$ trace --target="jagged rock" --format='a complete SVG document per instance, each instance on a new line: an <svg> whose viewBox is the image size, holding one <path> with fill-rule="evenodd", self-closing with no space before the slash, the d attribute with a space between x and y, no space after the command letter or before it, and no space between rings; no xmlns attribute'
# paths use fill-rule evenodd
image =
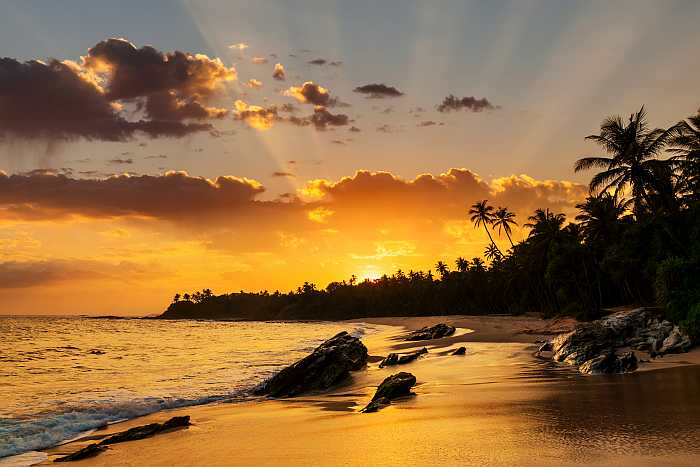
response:
<svg viewBox="0 0 700 467"><path fill-rule="evenodd" d="M659 351L661 354L670 353L683 353L688 351L692 344L691 340L688 335L682 332L678 326L675 326L667 337L663 341Z"/></svg>
<svg viewBox="0 0 700 467"><path fill-rule="evenodd" d="M375 412L380 408L390 403L391 400L399 397L411 395L411 389L416 383L416 377L410 373L404 372L400 372L386 378L379 386L374 396L368 405L361 412Z"/></svg>
<svg viewBox="0 0 700 467"><path fill-rule="evenodd" d="M543 352L552 351L552 346L551 342L547 341L544 341L546 342L542 343L538 350L539 353Z"/></svg>
<svg viewBox="0 0 700 467"><path fill-rule="evenodd" d="M77 451L65 456L55 459L54 462L65 462L76 461L92 457L98 455L108 448L105 446L101 446L97 444L91 444Z"/></svg>
<svg viewBox="0 0 700 467"><path fill-rule="evenodd" d="M391 353L380 363L379 367L382 368L386 366L391 366L399 364L405 364L417 359L420 356L428 352L427 348L423 347L423 348L417 351L408 354L400 355L395 353Z"/></svg>
<svg viewBox="0 0 700 467"><path fill-rule="evenodd" d="M466 354L466 347L462 347L464 346L460 347L451 353L451 355L457 356Z"/></svg>
<svg viewBox="0 0 700 467"><path fill-rule="evenodd" d="M551 345L554 361L567 363L573 365L580 365L606 350L613 349L616 337L615 334L610 328L606 327L599 323L596 322L592 323L586 323L579 325L571 332L559 335L552 340Z"/></svg>
<svg viewBox="0 0 700 467"><path fill-rule="evenodd" d="M440 323L433 326L427 326L411 332L406 336L405 340L410 341L427 340L436 339L452 335L455 331L455 327L442 323Z"/></svg>
<svg viewBox="0 0 700 467"><path fill-rule="evenodd" d="M625 373L633 371L637 369L637 358L633 352L627 352L619 356L612 352L605 352L583 363L579 368L579 372L586 374L608 374Z"/></svg>
<svg viewBox="0 0 700 467"><path fill-rule="evenodd" d="M167 430L175 428L189 426L190 424L190 416L175 416L163 423L153 423L141 426L131 428L122 432L117 433L102 440L99 444L102 445L106 445L142 439Z"/></svg>
<svg viewBox="0 0 700 467"><path fill-rule="evenodd" d="M366 364L368 355L367 349L358 338L350 336L347 332L343 331L320 345L308 356L285 368L259 387L255 392L273 397L295 396L307 391L327 389L348 377L350 371L356 371L360 369Z"/></svg>

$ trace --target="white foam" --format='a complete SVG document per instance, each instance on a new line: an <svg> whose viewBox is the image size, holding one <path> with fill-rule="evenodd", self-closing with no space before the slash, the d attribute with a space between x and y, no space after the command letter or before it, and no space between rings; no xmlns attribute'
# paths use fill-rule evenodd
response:
<svg viewBox="0 0 700 467"><path fill-rule="evenodd" d="M48 455L46 453L37 451L31 451L20 454L0 459L0 467L24 467L38 464L48 459Z"/></svg>

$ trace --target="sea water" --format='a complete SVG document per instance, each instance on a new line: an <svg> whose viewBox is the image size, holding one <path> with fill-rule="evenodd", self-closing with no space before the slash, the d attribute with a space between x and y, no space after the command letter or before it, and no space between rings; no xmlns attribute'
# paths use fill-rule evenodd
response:
<svg viewBox="0 0 700 467"><path fill-rule="evenodd" d="M52 446L104 425L165 409L225 400L237 401L249 397L250 391L281 368L302 357L323 341L345 329L358 337L372 328L361 324L314 322L230 322L79 318L75 317L0 317L0 458Z"/></svg>

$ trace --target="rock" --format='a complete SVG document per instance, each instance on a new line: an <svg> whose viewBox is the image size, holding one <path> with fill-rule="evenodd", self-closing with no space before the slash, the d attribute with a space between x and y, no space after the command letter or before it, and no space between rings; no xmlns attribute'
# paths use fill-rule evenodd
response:
<svg viewBox="0 0 700 467"><path fill-rule="evenodd" d="M578 326L571 332L559 335L552 340L551 345L553 354L552 359L558 362L563 362L573 365L580 365L601 353L614 347L615 335L611 329L604 326L599 323L585 323Z"/></svg>
<svg viewBox="0 0 700 467"><path fill-rule="evenodd" d="M444 323L440 323L430 327L428 326L411 332L406 336L405 340L410 341L427 340L436 339L452 335L455 331L454 327Z"/></svg>
<svg viewBox="0 0 700 467"><path fill-rule="evenodd" d="M135 427L108 437L100 441L99 445L106 445L142 439L146 438L158 433L175 428L189 426L190 422L190 416L178 416L170 419L163 423L153 423L141 426Z"/></svg>
<svg viewBox="0 0 700 467"><path fill-rule="evenodd" d="M54 462L65 462L76 461L92 457L98 455L108 448L105 446L101 446L97 444L91 444L86 447L79 450L68 455L55 459Z"/></svg>
<svg viewBox="0 0 700 467"><path fill-rule="evenodd" d="M343 331L320 345L308 356L285 368L259 387L254 393L263 394L273 397L295 396L311 390L325 390L347 378L350 371L357 371L366 365L368 355L367 349L358 338L350 336L347 332Z"/></svg>
<svg viewBox="0 0 700 467"><path fill-rule="evenodd" d="M683 353L688 351L692 344L691 340L688 335L682 332L678 326L675 326L667 337L663 341L659 350L659 353L663 354L670 353Z"/></svg>
<svg viewBox="0 0 700 467"><path fill-rule="evenodd" d="M390 403L394 399L398 397L407 396L411 394L411 389L416 383L416 377L410 373L404 372L400 372L386 378L379 386L374 396L368 405L361 411L367 413L376 411L380 408Z"/></svg>
<svg viewBox="0 0 700 467"><path fill-rule="evenodd" d="M391 353L380 363L379 367L382 368L386 366L391 366L399 364L405 364L417 359L420 356L428 352L427 348L423 347L422 349L408 354L400 355L395 353Z"/></svg>
<svg viewBox="0 0 700 467"><path fill-rule="evenodd" d="M539 347L538 352L543 352L552 351L552 344L548 341L546 341Z"/></svg>
<svg viewBox="0 0 700 467"><path fill-rule="evenodd" d="M462 346L463 347L460 347L451 353L451 355L455 356L464 355L466 354L466 347Z"/></svg>
<svg viewBox="0 0 700 467"><path fill-rule="evenodd" d="M630 372L636 370L637 366L637 358L633 352L627 352L619 356L612 352L605 352L583 363L579 368L579 372L586 374L617 374Z"/></svg>

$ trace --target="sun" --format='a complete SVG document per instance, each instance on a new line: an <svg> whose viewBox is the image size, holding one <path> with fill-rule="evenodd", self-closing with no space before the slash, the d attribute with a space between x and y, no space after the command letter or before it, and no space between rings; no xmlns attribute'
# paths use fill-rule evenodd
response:
<svg viewBox="0 0 700 467"><path fill-rule="evenodd" d="M359 282L365 281L366 280L373 281L381 278L382 274L379 270L372 266L369 266L362 271L358 276Z"/></svg>

